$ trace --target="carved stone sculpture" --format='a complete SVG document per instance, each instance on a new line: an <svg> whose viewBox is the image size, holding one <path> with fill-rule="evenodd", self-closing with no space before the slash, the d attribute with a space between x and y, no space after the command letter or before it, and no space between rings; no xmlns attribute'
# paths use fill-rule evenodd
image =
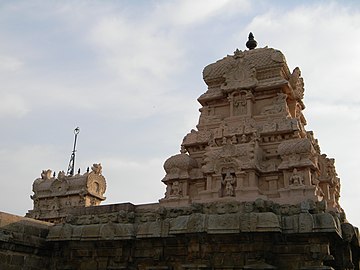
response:
<svg viewBox="0 0 360 270"><path fill-rule="evenodd" d="M49 169L47 170L43 170L41 174L41 179L48 180L51 178L52 171Z"/></svg>
<svg viewBox="0 0 360 270"><path fill-rule="evenodd" d="M198 98L201 105L198 126L183 138L181 153L170 158L164 164L166 174L162 181L167 185L165 198L159 201L163 206L184 205L195 203L231 200L242 202L254 200L258 198L268 199L281 204L294 204L309 200L326 201L330 210L341 213L342 209L339 204L340 182L335 170L334 161L322 153L312 131L305 131L306 120L303 113L305 107L303 103L304 84L299 67L290 72L284 56L280 51L267 47L244 51L238 50L222 59L205 67L203 71L203 78L208 87L207 91ZM179 189L181 185L181 198L178 193Z"/></svg>
<svg viewBox="0 0 360 270"><path fill-rule="evenodd" d="M27 213L25 216L56 223L61 221L66 217L70 208L81 206L85 207L98 205L105 199L104 194L106 190L106 182L101 173L102 169L101 163L92 165L92 172L81 175L79 174L72 176L66 176L64 171L60 171L57 177L51 177L51 170L43 170L41 174L41 178L36 179L33 184L33 190L34 194L30 197L34 200L34 208Z"/></svg>

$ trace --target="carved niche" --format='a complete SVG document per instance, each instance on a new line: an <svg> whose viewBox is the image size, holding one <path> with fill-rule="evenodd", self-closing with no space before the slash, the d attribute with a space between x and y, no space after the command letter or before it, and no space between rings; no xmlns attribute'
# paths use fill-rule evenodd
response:
<svg viewBox="0 0 360 270"><path fill-rule="evenodd" d="M229 93L228 99L230 103L230 117L237 116L246 116L244 115L251 116L252 114L252 105L254 101L254 97L251 91L243 90L239 91L235 91L230 94Z"/></svg>
<svg viewBox="0 0 360 270"><path fill-rule="evenodd" d="M227 72L222 76L225 78L225 82L221 85L221 89L228 92L239 89L247 89L255 87L257 84L256 74L256 70L254 66L247 60L244 53L239 50L235 50L234 57L235 61L231 65L231 66Z"/></svg>

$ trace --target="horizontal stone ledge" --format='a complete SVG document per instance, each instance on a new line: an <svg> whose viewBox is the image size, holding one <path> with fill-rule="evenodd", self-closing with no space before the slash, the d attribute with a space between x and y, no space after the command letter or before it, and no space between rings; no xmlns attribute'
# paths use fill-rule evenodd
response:
<svg viewBox="0 0 360 270"><path fill-rule="evenodd" d="M327 213L315 214L300 214L281 218L273 213L269 212L264 213L232 214L224 214L220 215L210 214L202 214L198 213L194 214L150 222L126 223L113 223L82 225L62 224L58 224L53 227L48 234L47 241L78 240L82 241L91 240L124 240L150 238L169 237L184 234L200 233L213 234L263 233L279 233L286 234L311 233L332 232L340 236L341 235L340 228L331 215Z"/></svg>

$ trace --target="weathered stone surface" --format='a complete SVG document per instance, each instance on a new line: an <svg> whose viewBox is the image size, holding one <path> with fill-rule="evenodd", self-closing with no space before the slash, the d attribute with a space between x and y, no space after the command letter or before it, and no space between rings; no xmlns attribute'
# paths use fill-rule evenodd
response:
<svg viewBox="0 0 360 270"><path fill-rule="evenodd" d="M61 223L52 227L47 237L48 241L75 240L95 240L136 239L174 236L180 234L204 233L213 234L230 234L244 232L281 232L285 234L298 233L331 232L341 236L341 228L340 224L344 222L339 214L332 214L318 211L326 211L326 209L306 209L303 203L296 205L281 205L268 201L264 201L260 199L255 202L235 203L220 202L194 205L178 208L164 208L159 205L152 205L153 209L151 210L142 205L131 207L128 211L122 210L121 216L135 215L132 220L113 218L120 213L112 212L102 214L102 219L107 220L112 216L114 221L101 223L88 211L87 215L73 216L69 223ZM88 209L96 210L96 206ZM119 205L117 208L124 208Z"/></svg>
<svg viewBox="0 0 360 270"><path fill-rule="evenodd" d="M304 85L299 67L290 72L284 56L280 51L268 47L244 51L237 50L232 54L204 68L203 77L208 89L198 100L202 106L198 125L183 140L181 153L171 157L163 163L166 174L163 181L166 186L165 197L159 201L163 206L180 206L194 203L229 200L236 201L253 201L260 198L282 204L295 204L308 200L328 202L329 210L342 213L339 203L340 182L334 166L334 160L321 153L318 143L311 131L305 131L306 120L302 112L305 107L303 103Z"/></svg>
<svg viewBox="0 0 360 270"><path fill-rule="evenodd" d="M56 223L62 221L68 215L69 209L78 206L85 207L93 205L99 205L105 198L103 196L106 190L106 182L102 172L101 164L93 164L91 172L87 171L84 175L78 174L71 176L66 176L64 172L59 172L57 177L55 177L50 169L42 171L41 178L36 179L33 184L33 189L34 195L31 196L34 203L34 208L28 212L26 216L40 220L48 221Z"/></svg>
<svg viewBox="0 0 360 270"><path fill-rule="evenodd" d="M10 269L18 270L27 269L45 269L49 267L50 263L51 251L49 248L50 244L46 242L46 237L53 224L0 212L0 268L5 270Z"/></svg>

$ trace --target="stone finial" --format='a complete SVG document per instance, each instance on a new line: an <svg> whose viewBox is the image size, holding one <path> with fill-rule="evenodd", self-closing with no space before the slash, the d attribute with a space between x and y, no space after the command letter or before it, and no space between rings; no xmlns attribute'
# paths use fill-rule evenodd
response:
<svg viewBox="0 0 360 270"><path fill-rule="evenodd" d="M102 172L102 168L101 163L96 164L95 162L91 168L92 170L95 174L101 174Z"/></svg>
<svg viewBox="0 0 360 270"><path fill-rule="evenodd" d="M250 32L248 37L248 41L246 43L246 47L250 50L255 49L257 45L257 41L255 40L254 39L254 34L253 36L252 32Z"/></svg>
<svg viewBox="0 0 360 270"><path fill-rule="evenodd" d="M41 177L41 179L45 180L49 180L51 177L51 173L53 172L49 169L47 170L42 170Z"/></svg>

